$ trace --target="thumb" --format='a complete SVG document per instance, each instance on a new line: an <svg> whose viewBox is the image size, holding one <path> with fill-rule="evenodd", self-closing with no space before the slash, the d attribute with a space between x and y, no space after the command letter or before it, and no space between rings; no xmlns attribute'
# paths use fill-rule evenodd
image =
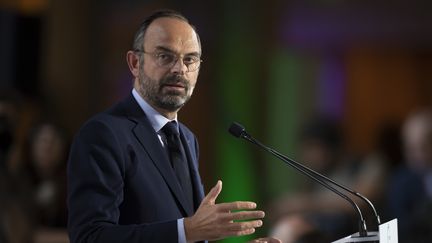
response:
<svg viewBox="0 0 432 243"><path fill-rule="evenodd" d="M201 205L202 204L207 204L211 205L216 203L215 202L222 189L222 181L220 180L218 180L216 185L212 188L202 201Z"/></svg>

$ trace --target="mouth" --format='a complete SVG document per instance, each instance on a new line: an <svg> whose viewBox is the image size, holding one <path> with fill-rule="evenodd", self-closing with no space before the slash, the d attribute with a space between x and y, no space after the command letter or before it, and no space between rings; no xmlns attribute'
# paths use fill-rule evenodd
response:
<svg viewBox="0 0 432 243"><path fill-rule="evenodd" d="M177 90L182 91L186 89L185 85L184 85L181 83L174 83L172 84L166 84L162 87L169 89L170 90Z"/></svg>

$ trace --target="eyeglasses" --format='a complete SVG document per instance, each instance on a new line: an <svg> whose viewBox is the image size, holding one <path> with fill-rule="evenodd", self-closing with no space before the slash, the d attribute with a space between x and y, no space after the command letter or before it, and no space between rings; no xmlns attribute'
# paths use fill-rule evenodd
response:
<svg viewBox="0 0 432 243"><path fill-rule="evenodd" d="M170 69L174 66L181 57L182 55L179 55L171 52L165 51L152 52L148 52L140 50L135 50L134 52L146 54L151 55L154 59L156 64L160 67ZM193 72L199 69L202 61L198 55L183 55L182 59L183 64L186 65L188 73L189 72Z"/></svg>

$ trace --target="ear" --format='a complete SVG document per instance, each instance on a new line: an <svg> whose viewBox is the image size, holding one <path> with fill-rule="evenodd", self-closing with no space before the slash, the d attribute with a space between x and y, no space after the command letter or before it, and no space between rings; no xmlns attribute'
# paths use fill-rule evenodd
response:
<svg viewBox="0 0 432 243"><path fill-rule="evenodd" d="M139 75L139 65L140 65L139 61L139 57L136 53L132 51L128 51L126 57L127 62L130 70L134 77L138 77Z"/></svg>

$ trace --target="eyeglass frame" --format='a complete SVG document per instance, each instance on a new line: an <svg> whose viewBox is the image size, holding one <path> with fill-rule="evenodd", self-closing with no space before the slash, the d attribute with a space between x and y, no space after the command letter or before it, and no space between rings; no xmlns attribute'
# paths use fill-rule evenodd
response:
<svg viewBox="0 0 432 243"><path fill-rule="evenodd" d="M193 56L198 57L198 60L188 64L182 59L186 56L183 54L178 54L172 51L168 50L157 51L153 52L149 52L142 50L134 50L135 53L141 53L150 55L154 58L156 58L155 63L160 67L170 69L177 63L180 58L181 58L182 62L182 64L186 66L187 68L187 72L194 72L200 69L201 65L203 61L200 56L195 55ZM159 58L161 54L166 54L171 55L175 57L172 62L172 63L164 65L159 62L158 62L157 58ZM196 69L191 70L189 69L190 65L196 64L197 63L198 63Z"/></svg>

